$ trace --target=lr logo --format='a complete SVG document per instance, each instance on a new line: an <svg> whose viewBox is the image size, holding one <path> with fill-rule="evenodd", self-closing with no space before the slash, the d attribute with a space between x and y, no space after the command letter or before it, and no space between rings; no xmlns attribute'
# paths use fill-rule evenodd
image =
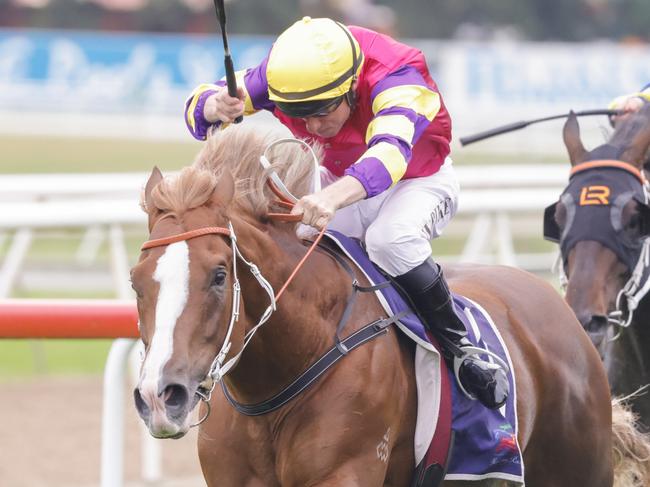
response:
<svg viewBox="0 0 650 487"><path fill-rule="evenodd" d="M582 188L580 196L580 206L591 205L608 205L609 203L610 190L609 187L600 185L596 185L592 186L586 186Z"/></svg>

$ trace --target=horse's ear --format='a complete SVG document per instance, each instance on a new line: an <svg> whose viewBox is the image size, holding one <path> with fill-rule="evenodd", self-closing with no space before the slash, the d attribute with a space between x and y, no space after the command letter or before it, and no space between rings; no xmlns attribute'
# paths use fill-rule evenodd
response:
<svg viewBox="0 0 650 487"><path fill-rule="evenodd" d="M152 200L151 194L155 186L163 179L163 175L157 166L154 166L147 182L145 186L144 196L144 200L146 211L151 215L153 210L155 207Z"/></svg>
<svg viewBox="0 0 650 487"><path fill-rule="evenodd" d="M213 193L212 199L214 203L228 207L233 198L235 191L235 182L231 172L225 169L221 174Z"/></svg>
<svg viewBox="0 0 650 487"><path fill-rule="evenodd" d="M563 139L568 152L571 164L574 165L578 163L583 162L587 152L580 138L580 130L577 117L572 110L563 128Z"/></svg>

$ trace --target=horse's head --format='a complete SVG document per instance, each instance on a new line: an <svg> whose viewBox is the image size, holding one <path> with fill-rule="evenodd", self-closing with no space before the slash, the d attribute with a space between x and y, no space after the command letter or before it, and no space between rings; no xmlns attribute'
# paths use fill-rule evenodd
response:
<svg viewBox="0 0 650 487"><path fill-rule="evenodd" d="M144 245L138 262L131 271L132 286L136 292L141 336L146 348L138 385L134 392L136 407L154 437L181 437L190 427L190 413L200 398L209 395L213 377L218 377L236 362L250 324L243 296L239 310L239 283L237 279L234 254L240 257L240 266L252 265L245 259L264 265L264 271L275 265L278 255L270 255L271 230L266 215L271 195L265 186L266 175L258 160L275 137L263 136L249 129L229 129L208 141L192 166L183 169L177 176L166 178L155 168L143 192L142 205L147 213L150 238ZM295 144L287 144L273 152L273 166L279 176L296 195L306 194L313 179L313 165L308 154ZM242 290L249 281L256 287L247 301L256 320L269 304L270 294L262 277L252 272L241 272ZM231 221L237 230L241 245L246 245L245 258L239 253L236 238L230 227ZM277 231L291 233L291 227L284 226ZM292 234L296 246L300 246L298 239Z"/></svg>
<svg viewBox="0 0 650 487"><path fill-rule="evenodd" d="M609 322L621 317L616 312L621 310L623 322L629 317L628 298L620 292L629 281L644 251L644 243L650 232L650 211L644 186L643 166L650 146L650 105L640 112L621 121L609 141L591 151L587 151L581 142L577 117L572 114L565 123L563 135L572 166L570 181L557 203L546 209L544 227L546 238L559 243L565 273L568 278L566 300L598 348L603 345Z"/></svg>
<svg viewBox="0 0 650 487"><path fill-rule="evenodd" d="M146 349L139 382L134 394L137 410L154 437L181 437L190 427L190 413L200 398L196 393L218 351L218 344L224 342L231 309L230 294L231 270L233 256L228 233L228 212L234 189L233 177L227 171L218 179L209 172L186 167L176 179L165 180L156 168L152 173L144 191L144 206L148 214L151 239L144 246L138 262L131 271L132 284L137 296L140 334ZM204 235L196 236L190 232L207 227L222 228L223 234L215 230Z"/></svg>

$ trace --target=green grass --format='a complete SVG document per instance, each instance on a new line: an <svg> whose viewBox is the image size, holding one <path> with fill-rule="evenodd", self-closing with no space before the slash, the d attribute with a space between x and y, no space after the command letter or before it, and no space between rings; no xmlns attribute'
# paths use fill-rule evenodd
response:
<svg viewBox="0 0 650 487"><path fill-rule="evenodd" d="M102 374L112 340L32 340L10 339L8 340L0 340L0 381L12 380L32 376L82 374Z"/></svg>
<svg viewBox="0 0 650 487"><path fill-rule="evenodd" d="M36 233L29 250L28 257L28 261L43 262L55 262L58 264L63 264L71 262L75 259L75 255L82 238L82 232L75 230L54 235L46 233ZM127 252L131 259L131 262L135 263L135 259L139 253L140 247L147 237L145 230L126 234L124 238ZM109 244L106 238L100 246L97 255L97 262L100 264L107 264L109 260ZM9 246L7 242L0 246L0 259L4 258L9 250Z"/></svg>
<svg viewBox="0 0 650 487"><path fill-rule="evenodd" d="M194 157L201 147L201 143L194 141L188 136L188 142L135 141L129 140L85 138L0 136L0 173L66 173L89 172L126 172L149 171L155 165L164 170L176 170L191 163Z"/></svg>
<svg viewBox="0 0 650 487"><path fill-rule="evenodd" d="M0 136L0 173L65 173L88 172L128 172L149 171L155 164L163 170L176 170L190 164L203 144L188 137L186 142L143 141L116 139L52 137ZM524 162L519 154L485 154L459 149L452 154L455 164L462 165L487 164L558 163L566 162L562 156L527 155Z"/></svg>

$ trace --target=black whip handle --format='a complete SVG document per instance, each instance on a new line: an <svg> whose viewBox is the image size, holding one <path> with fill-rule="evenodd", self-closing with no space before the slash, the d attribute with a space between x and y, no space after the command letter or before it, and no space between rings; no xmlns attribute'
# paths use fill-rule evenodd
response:
<svg viewBox="0 0 650 487"><path fill-rule="evenodd" d="M228 53L224 59L225 68L226 74L227 87L229 96L236 98L238 97L237 89L237 85L233 63L232 58ZM234 121L234 123L239 123L244 119L240 114Z"/></svg>

